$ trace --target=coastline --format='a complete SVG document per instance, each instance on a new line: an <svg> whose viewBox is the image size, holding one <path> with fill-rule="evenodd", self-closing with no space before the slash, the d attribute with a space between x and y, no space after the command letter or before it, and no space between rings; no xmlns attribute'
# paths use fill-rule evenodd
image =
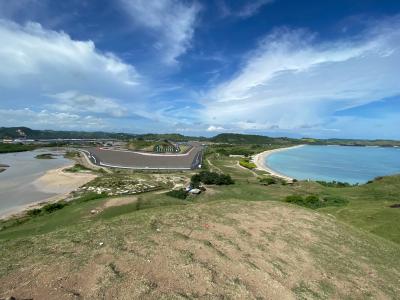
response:
<svg viewBox="0 0 400 300"><path fill-rule="evenodd" d="M274 149L265 151L258 154L253 157L253 161L256 165L258 169L270 173L270 175L283 179L287 181L293 181L295 178L290 177L273 170L267 166L266 161L266 160L271 154L289 149L302 147L305 145L298 145L294 146L288 147Z"/></svg>
<svg viewBox="0 0 400 300"><path fill-rule="evenodd" d="M65 199L73 191L97 177L97 175L89 173L69 173L62 171L65 169L73 166L75 164L70 164L70 165L50 170L30 184L38 191L51 195L50 196L40 200L15 207L3 213L0 212L0 220L5 220L14 217L18 217L24 215L29 210L40 207L48 203L55 202Z"/></svg>

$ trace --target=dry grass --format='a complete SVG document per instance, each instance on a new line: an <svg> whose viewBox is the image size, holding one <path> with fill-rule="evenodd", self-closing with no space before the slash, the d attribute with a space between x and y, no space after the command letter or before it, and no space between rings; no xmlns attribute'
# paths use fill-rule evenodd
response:
<svg viewBox="0 0 400 300"><path fill-rule="evenodd" d="M328 216L277 202L258 202L224 201L184 206L149 209L128 214L108 220L89 220L85 223L36 237L5 241L0 249L2 253L0 275L0 298L13 295L18 298L49 299L213 299L310 299L343 298L362 299L395 299L400 293L400 264L397 259L400 248L395 244L340 224Z"/></svg>

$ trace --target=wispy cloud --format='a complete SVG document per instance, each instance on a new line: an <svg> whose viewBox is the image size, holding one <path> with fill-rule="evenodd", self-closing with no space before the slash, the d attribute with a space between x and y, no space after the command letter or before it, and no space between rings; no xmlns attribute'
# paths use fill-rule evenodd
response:
<svg viewBox="0 0 400 300"><path fill-rule="evenodd" d="M271 4L276 1L274 0L255 0L246 2L238 7L232 7L227 4L225 0L221 0L217 2L222 15L222 17L232 17L243 18L243 19L251 17L255 15L259 12L261 8L265 6L266 5Z"/></svg>
<svg viewBox="0 0 400 300"><path fill-rule="evenodd" d="M248 54L239 72L229 80L222 83L209 93L205 102L206 109L203 115L209 124L243 130L270 130L274 128L287 130L325 126L329 119L336 111L362 105L388 97L400 94L400 86L397 81L400 76L400 16L370 25L362 34L350 38L328 42L318 42L316 35L305 30L278 29L261 40L257 49Z"/></svg>
<svg viewBox="0 0 400 300"><path fill-rule="evenodd" d="M29 108L22 109L0 109L0 118L2 121L2 126L28 126L36 128L53 129L55 128L60 129L75 129L96 130L110 126L103 119L89 115L83 116L76 114L61 112L53 112L46 110L35 111Z"/></svg>
<svg viewBox="0 0 400 300"><path fill-rule="evenodd" d="M195 2L189 2L178 0L161 0L157 1L135 0L120 0L124 9L130 16L136 25L149 29L155 39L154 46L161 56L163 61L167 64L176 64L178 57L185 53L190 46L194 32L196 23L196 18L200 10L200 6Z"/></svg>
<svg viewBox="0 0 400 300"><path fill-rule="evenodd" d="M115 99L94 96L92 95L82 94L76 91L68 91L52 95L49 95L49 97L55 99L57 102L48 106L58 111L64 112L83 113L87 112L91 113L102 114L114 117L122 117L128 115L128 110L124 107Z"/></svg>

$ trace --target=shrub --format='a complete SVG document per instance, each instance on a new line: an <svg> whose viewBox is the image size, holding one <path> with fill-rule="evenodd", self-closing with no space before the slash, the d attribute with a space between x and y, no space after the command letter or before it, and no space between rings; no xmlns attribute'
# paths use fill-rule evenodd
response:
<svg viewBox="0 0 400 300"><path fill-rule="evenodd" d="M345 199L340 197L330 196L325 197L321 199L316 195L310 195L305 197L298 195L290 195L285 198L285 202L291 203L310 208L315 209L328 206L342 206L347 204L349 202Z"/></svg>
<svg viewBox="0 0 400 300"><path fill-rule="evenodd" d="M64 169L64 171L68 172L75 173L83 171L90 171L90 169L89 169L84 166L80 164L76 164L72 167Z"/></svg>
<svg viewBox="0 0 400 300"><path fill-rule="evenodd" d="M168 194L168 196L180 199L186 199L188 195L188 193L187 191L183 189L178 189L180 190L172 190L166 193L167 196Z"/></svg>
<svg viewBox="0 0 400 300"><path fill-rule="evenodd" d="M27 215L30 216L36 216L41 214L42 213L42 209L37 208L27 211Z"/></svg>
<svg viewBox="0 0 400 300"><path fill-rule="evenodd" d="M285 198L285 201L289 203L293 203L298 204L303 203L303 197L299 195L290 195Z"/></svg>
<svg viewBox="0 0 400 300"><path fill-rule="evenodd" d="M47 213L51 213L55 211L59 210L66 206L68 204L65 202L57 202L55 203L50 203L43 206L42 210Z"/></svg>
<svg viewBox="0 0 400 300"><path fill-rule="evenodd" d="M201 173L196 174L191 177L191 184L194 188L199 186L201 182L205 184L227 185L234 184L234 180L232 179L230 175L223 174L219 174L215 172L203 171L199 172Z"/></svg>
<svg viewBox="0 0 400 300"><path fill-rule="evenodd" d="M254 163L249 161L249 159L241 159L239 162L240 165L244 167L249 169L253 169L257 167L255 163L254 165Z"/></svg>
<svg viewBox="0 0 400 300"><path fill-rule="evenodd" d="M352 186L352 185L346 182L333 181L329 182L323 181L315 181L321 185L328 187L348 187Z"/></svg>
<svg viewBox="0 0 400 300"><path fill-rule="evenodd" d="M348 200L341 197L335 196L326 196L328 197L324 197L323 199L325 206L343 206L347 204L348 204Z"/></svg>
<svg viewBox="0 0 400 300"><path fill-rule="evenodd" d="M276 184L277 182L277 180L275 178L271 177L263 177L259 178L260 183L264 184L265 185Z"/></svg>
<svg viewBox="0 0 400 300"><path fill-rule="evenodd" d="M218 179L216 183L218 185L229 185L234 184L234 180L232 179L230 175L222 174L220 174Z"/></svg>

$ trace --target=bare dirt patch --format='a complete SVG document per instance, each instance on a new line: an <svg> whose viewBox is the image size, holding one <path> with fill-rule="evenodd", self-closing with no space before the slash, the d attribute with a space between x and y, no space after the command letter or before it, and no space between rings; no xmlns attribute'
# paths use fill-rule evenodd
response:
<svg viewBox="0 0 400 300"><path fill-rule="evenodd" d="M29 240L30 247L24 248L16 241L3 247L4 253L0 266L0 298L9 296L39 299L193 299L321 299L368 298L391 299L400 293L398 282L400 265L392 260L385 261L383 257L395 255L399 249L390 243L385 244L382 240L366 240L368 236L337 223L332 219L309 210L272 202L232 202L205 203L176 208L154 209L140 211L110 220L81 224L69 230L35 237ZM127 203L136 197L112 198L108 205Z"/></svg>
<svg viewBox="0 0 400 300"><path fill-rule="evenodd" d="M103 210L104 209L111 207L120 206L129 204L133 203L137 201L137 197L135 196L127 196L129 197L124 197L112 198L106 201L102 206Z"/></svg>

